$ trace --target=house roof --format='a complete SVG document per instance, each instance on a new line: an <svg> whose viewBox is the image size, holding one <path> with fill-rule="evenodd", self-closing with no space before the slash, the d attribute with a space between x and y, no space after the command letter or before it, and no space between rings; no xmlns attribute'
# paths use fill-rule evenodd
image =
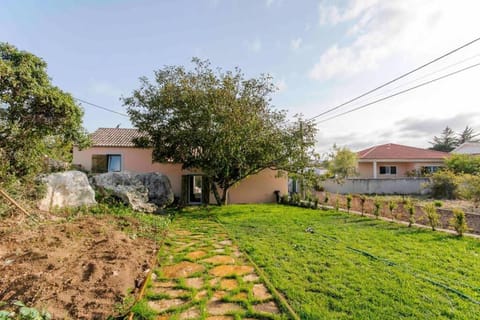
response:
<svg viewBox="0 0 480 320"><path fill-rule="evenodd" d="M371 160L378 159L413 160L411 159L434 160L442 160L449 155L449 153L432 150L413 147L402 145L390 143L389 144L385 144L371 147L360 151L357 153L358 159L362 160L371 159Z"/></svg>
<svg viewBox="0 0 480 320"><path fill-rule="evenodd" d="M465 154L477 155L480 154L480 142L465 142L453 150L452 153Z"/></svg>
<svg viewBox="0 0 480 320"><path fill-rule="evenodd" d="M100 128L93 132L90 136L92 142L92 146L105 147L136 147L132 140L135 138L146 136L137 129L125 128Z"/></svg>

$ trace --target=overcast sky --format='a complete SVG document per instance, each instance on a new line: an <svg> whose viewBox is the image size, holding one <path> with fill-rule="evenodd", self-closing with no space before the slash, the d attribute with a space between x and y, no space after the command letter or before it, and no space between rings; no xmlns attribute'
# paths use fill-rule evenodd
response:
<svg viewBox="0 0 480 320"><path fill-rule="evenodd" d="M128 95L139 85L138 77L152 75L152 71L167 65L189 65L193 56L210 59L213 65L228 69L238 66L250 77L265 73L272 74L279 89L272 99L276 107L288 110L290 115L302 113L308 118L350 99L480 36L480 0L440 1L417 0L361 1L254 0L127 1L47 0L0 0L0 39L42 57L48 64L48 72L55 84L76 97L122 112L126 112L118 97ZM357 150L377 144L390 142L429 148L428 142L447 125L460 132L467 124L480 132L480 66L449 78L341 117L319 123L318 150L324 153L335 143ZM467 66L480 62L480 41L465 49L361 101L339 109L337 113ZM132 127L127 118L85 105L84 125L90 132L99 127ZM321 122L336 113L317 118Z"/></svg>

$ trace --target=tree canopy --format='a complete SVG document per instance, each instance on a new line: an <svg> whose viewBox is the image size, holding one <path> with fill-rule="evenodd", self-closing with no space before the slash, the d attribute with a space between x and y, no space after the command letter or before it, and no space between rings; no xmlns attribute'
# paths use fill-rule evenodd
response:
<svg viewBox="0 0 480 320"><path fill-rule="evenodd" d="M3 163L4 173L12 174L20 177L38 172L43 164L43 156L58 152L57 145L61 149L67 144L72 142L84 144L87 140L82 124L83 112L71 96L52 84L46 72L47 64L40 58L28 52L19 50L15 47L6 43L0 43L0 157Z"/></svg>
<svg viewBox="0 0 480 320"><path fill-rule="evenodd" d="M444 129L439 137L435 136L432 142L428 142L433 145L431 148L433 150L449 152L453 150L460 145L466 142L476 142L480 141L479 139L476 139L480 134L475 132L473 128L472 128L467 125L462 132L456 133L448 126Z"/></svg>
<svg viewBox="0 0 480 320"><path fill-rule="evenodd" d="M435 136L434 137L432 142L429 143L433 145L431 149L438 151L449 152L453 150L457 145L458 147L458 140L455 133L451 128L447 126L442 132L440 136L439 137Z"/></svg>
<svg viewBox="0 0 480 320"><path fill-rule="evenodd" d="M136 140L138 146L153 147L153 161L182 163L184 169L198 169L212 181L212 189L219 204L227 204L229 188L245 178L268 168L299 172L307 165L313 153L316 130L315 125L299 117L293 122L287 120L285 111L275 109L271 104L270 96L276 89L270 76L262 75L257 78L246 78L238 67L231 71L213 70L209 61L203 61L194 57L193 61L194 69L189 71L182 66L167 66L155 72L154 82L145 77L140 78L140 88L134 91L130 97L123 98L132 122L141 131L147 133L146 138ZM215 192L217 188L223 190L222 198Z"/></svg>
<svg viewBox="0 0 480 320"><path fill-rule="evenodd" d="M334 144L332 150L324 164L328 170L328 174L338 180L341 181L346 178L356 175L357 161L357 154L345 147L339 147Z"/></svg>

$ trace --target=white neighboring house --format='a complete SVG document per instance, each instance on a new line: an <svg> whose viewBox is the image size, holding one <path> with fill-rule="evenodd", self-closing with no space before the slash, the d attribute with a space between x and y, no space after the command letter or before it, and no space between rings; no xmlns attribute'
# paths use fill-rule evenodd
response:
<svg viewBox="0 0 480 320"><path fill-rule="evenodd" d="M466 142L460 145L451 152L453 153L460 154L479 155L480 155L480 142Z"/></svg>

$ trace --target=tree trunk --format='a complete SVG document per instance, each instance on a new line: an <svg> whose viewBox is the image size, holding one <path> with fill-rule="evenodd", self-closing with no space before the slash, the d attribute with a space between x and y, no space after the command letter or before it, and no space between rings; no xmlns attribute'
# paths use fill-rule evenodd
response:
<svg viewBox="0 0 480 320"><path fill-rule="evenodd" d="M213 181L212 179L211 185L212 191L213 193L218 206L220 206L222 205L222 201L218 192L217 185Z"/></svg>
<svg viewBox="0 0 480 320"><path fill-rule="evenodd" d="M228 203L228 194L229 188L228 186L224 186L223 191L223 193L221 201L221 205L227 205Z"/></svg>

